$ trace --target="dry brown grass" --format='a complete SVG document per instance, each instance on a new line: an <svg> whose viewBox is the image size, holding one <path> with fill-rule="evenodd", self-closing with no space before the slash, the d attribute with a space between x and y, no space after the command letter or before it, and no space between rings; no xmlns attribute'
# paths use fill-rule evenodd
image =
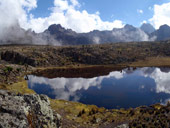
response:
<svg viewBox="0 0 170 128"><path fill-rule="evenodd" d="M136 62L134 62L130 64L129 65L129 66L134 67L153 67L151 66L158 67L170 67L170 57L148 57L150 58L146 58L145 60L140 60Z"/></svg>

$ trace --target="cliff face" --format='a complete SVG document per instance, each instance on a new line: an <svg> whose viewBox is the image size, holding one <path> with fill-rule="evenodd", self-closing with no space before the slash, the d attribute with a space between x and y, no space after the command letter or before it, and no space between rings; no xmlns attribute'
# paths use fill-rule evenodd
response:
<svg viewBox="0 0 170 128"><path fill-rule="evenodd" d="M0 90L0 127L3 128L11 127L24 128L29 128L27 127L36 128L43 128L41 127L48 128L46 127L53 128L59 128L60 126L60 116L56 113L54 113L50 106L50 102L47 96L43 95L25 95L17 94L9 92L2 90Z"/></svg>

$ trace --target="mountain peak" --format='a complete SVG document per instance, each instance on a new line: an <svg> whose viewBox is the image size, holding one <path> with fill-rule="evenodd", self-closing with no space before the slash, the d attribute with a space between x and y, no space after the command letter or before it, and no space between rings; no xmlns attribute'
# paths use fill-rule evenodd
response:
<svg viewBox="0 0 170 128"><path fill-rule="evenodd" d="M57 32L63 32L67 29L63 28L60 24L53 24L49 26L48 30L50 33L51 34L55 34Z"/></svg>
<svg viewBox="0 0 170 128"><path fill-rule="evenodd" d="M149 34L155 31L155 29L151 24L147 23L143 23L141 27L139 28L142 30L146 33Z"/></svg>
<svg viewBox="0 0 170 128"><path fill-rule="evenodd" d="M165 25L160 26L160 28L156 31L153 33L152 34L152 35L156 36L158 41L162 40L166 40L170 39L170 27L169 26L165 24Z"/></svg>
<svg viewBox="0 0 170 128"><path fill-rule="evenodd" d="M53 24L49 26L49 28L51 27L60 28L58 29L63 28L61 25L61 24Z"/></svg>
<svg viewBox="0 0 170 128"><path fill-rule="evenodd" d="M170 26L169 26L166 24L163 25L159 27L161 28L158 29L169 29L170 27Z"/></svg>

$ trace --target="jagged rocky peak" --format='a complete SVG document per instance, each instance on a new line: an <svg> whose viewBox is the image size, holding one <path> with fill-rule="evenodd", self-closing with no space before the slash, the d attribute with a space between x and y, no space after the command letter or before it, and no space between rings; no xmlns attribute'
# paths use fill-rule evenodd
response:
<svg viewBox="0 0 170 128"><path fill-rule="evenodd" d="M48 29L48 30L50 33L51 34L56 34L56 32L63 32L67 29L63 28L60 24L52 24L54 25L50 25Z"/></svg>
<svg viewBox="0 0 170 128"><path fill-rule="evenodd" d="M155 29L152 25L148 23L143 23L145 24L141 24L143 25L139 28L142 30L146 33L149 34L155 31Z"/></svg>
<svg viewBox="0 0 170 128"><path fill-rule="evenodd" d="M66 29L59 24L52 24L54 25L50 25L49 28L44 32L48 32L46 31L50 32L51 36L52 35L60 33L71 34L76 34L76 32L71 29Z"/></svg>

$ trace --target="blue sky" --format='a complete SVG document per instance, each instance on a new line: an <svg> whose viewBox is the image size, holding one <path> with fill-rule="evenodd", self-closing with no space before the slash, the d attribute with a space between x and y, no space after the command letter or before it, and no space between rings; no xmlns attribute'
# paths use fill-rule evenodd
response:
<svg viewBox="0 0 170 128"><path fill-rule="evenodd" d="M45 17L49 16L51 12L50 9L50 8L54 6L54 0L38 0L37 3L37 8L32 10L30 13L32 13L36 18L41 17Z"/></svg>
<svg viewBox="0 0 170 128"><path fill-rule="evenodd" d="M103 21L112 21L116 19L123 21L126 24L130 24L138 27L139 26L141 25L141 22L146 21L151 18L152 18L154 11L153 13L153 8L155 4L159 5L169 2L169 0L79 0L77 1L81 4L80 8L77 9L81 11L85 9L88 13L92 14L98 11L99 13L100 11L100 16ZM30 13L32 13L36 18L41 17L45 17L49 16L51 12L50 8L54 6L54 0L38 0L37 4L37 8L31 11ZM143 13L139 13L139 9L143 11Z"/></svg>

